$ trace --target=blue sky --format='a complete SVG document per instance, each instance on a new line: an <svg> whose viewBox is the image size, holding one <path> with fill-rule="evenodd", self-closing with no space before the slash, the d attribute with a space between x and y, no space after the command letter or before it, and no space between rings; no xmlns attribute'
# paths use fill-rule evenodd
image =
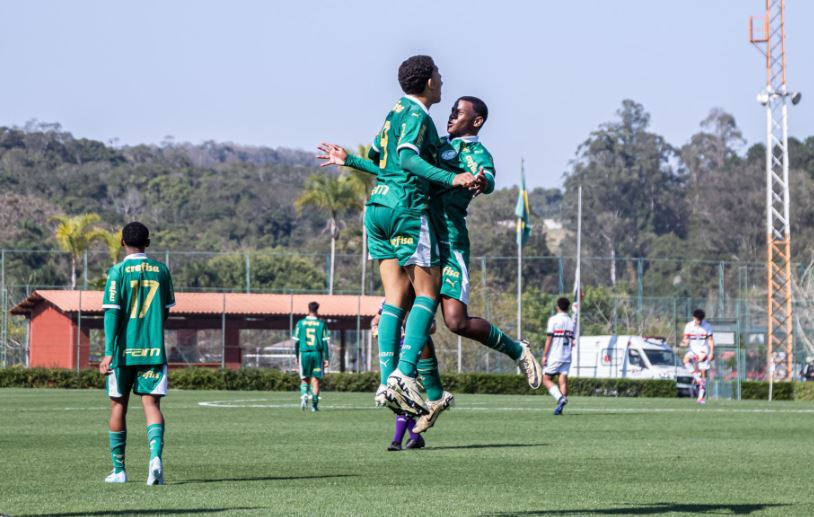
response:
<svg viewBox="0 0 814 517"><path fill-rule="evenodd" d="M652 116L652 128L677 146L686 142L713 106L733 113L749 144L764 141L765 114L754 98L765 82L761 55L747 43L747 17L762 13L763 0L679 0L461 1L396 2L299 0L295 1L43 1L5 2L0 20L0 58L3 65L1 125L21 125L31 118L58 123L75 135L125 144L161 142L167 134L193 143L210 140L311 149L324 138L350 147L369 141L400 94L396 77L397 65L410 54L425 53L433 55L444 77L444 100L431 111L442 132L453 99L464 94L481 96L490 107L490 118L481 136L496 158L499 188L517 184L520 158L525 156L528 185L558 187L579 144L600 124L611 119L625 97L641 102ZM814 1L787 0L787 50L789 87L804 92L803 102L790 110L790 133L797 136L814 135L814 34L806 22L814 19Z"/></svg>

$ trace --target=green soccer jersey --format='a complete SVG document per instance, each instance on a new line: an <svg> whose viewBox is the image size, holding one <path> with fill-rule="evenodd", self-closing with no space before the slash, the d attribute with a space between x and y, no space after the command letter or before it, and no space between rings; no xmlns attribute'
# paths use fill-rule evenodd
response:
<svg viewBox="0 0 814 517"><path fill-rule="evenodd" d="M401 166L398 153L401 148L412 148L420 157L430 164L436 165L439 140L438 133L426 107L420 102L408 96L401 98L389 113L381 130L376 136L372 145L373 150L379 153L379 170L377 185L373 190L368 204L377 204L416 213L426 210L431 183L426 179L404 170Z"/></svg>
<svg viewBox="0 0 814 517"><path fill-rule="evenodd" d="M315 352L320 353L323 361L328 361L330 356L329 349L329 337L327 323L318 317L308 316L296 323L292 338L295 342L295 353L298 359L301 353L310 353Z"/></svg>
<svg viewBox="0 0 814 517"><path fill-rule="evenodd" d="M167 363L164 342L164 324L170 307L175 305L174 289L168 268L162 263L149 258L143 253L130 254L120 263L109 268L102 306L105 311L117 311L116 329L112 336L105 335L105 355L112 356L112 367L138 365L161 365Z"/></svg>
<svg viewBox="0 0 814 517"><path fill-rule="evenodd" d="M467 208L474 195L467 189L445 188L433 188L430 204L430 213L440 241L449 243L468 250L469 242L466 221ZM489 194L494 190L495 180L495 168L492 156L476 135L451 139L445 137L441 138L438 156L440 167L456 173L468 172L476 176L483 169L488 183L484 193Z"/></svg>

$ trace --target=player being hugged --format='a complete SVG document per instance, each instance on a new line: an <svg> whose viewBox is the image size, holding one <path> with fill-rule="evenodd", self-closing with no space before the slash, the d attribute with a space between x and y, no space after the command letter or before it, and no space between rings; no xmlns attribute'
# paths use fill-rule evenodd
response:
<svg viewBox="0 0 814 517"><path fill-rule="evenodd" d="M705 311L696 308L693 312L693 320L685 324L682 346L688 346L689 350L684 357L684 364L693 374L697 388L698 395L697 402L705 405L706 383L706 373L710 368L711 362L714 358L714 344L712 327L705 319Z"/></svg>
<svg viewBox="0 0 814 517"><path fill-rule="evenodd" d="M547 337L541 362L543 369L543 383L550 394L557 402L553 415L561 415L564 407L567 403L567 376L570 370L573 343L575 332L575 325L568 313L570 309L570 301L564 297L560 297L556 303L556 314L549 318L547 326ZM558 384L553 383L553 376L559 375Z"/></svg>
<svg viewBox="0 0 814 517"><path fill-rule="evenodd" d="M125 469L126 413L131 391L140 396L146 420L150 458L147 485L164 485L162 458L164 422L159 400L167 393L167 361L164 343L164 329L169 310L175 303L172 281L167 265L147 257L144 250L150 245L149 232L146 226L138 222L132 222L123 227L121 243L126 253L125 259L109 269L103 298L105 351L98 370L106 376L106 391L111 400L111 414L109 422L109 438L113 467L112 473L104 480L108 483L123 483L128 480Z"/></svg>

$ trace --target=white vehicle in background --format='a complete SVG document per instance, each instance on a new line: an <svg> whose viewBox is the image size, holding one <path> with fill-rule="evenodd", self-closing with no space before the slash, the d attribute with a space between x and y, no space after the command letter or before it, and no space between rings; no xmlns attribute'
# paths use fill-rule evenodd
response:
<svg viewBox="0 0 814 517"><path fill-rule="evenodd" d="M616 378L675 380L679 394L683 396L692 396L694 387L692 374L683 365L672 349L663 338L623 335L615 336L605 335L603 336L580 336L578 345L572 350L572 360L571 375L577 377Z"/></svg>

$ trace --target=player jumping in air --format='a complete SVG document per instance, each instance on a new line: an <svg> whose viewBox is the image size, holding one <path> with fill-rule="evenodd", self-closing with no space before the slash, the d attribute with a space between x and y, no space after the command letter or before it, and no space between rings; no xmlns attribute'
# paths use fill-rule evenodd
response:
<svg viewBox="0 0 814 517"><path fill-rule="evenodd" d="M570 370L572 349L575 331L575 325L568 313L571 304L567 298L561 296L556 303L556 314L549 318L547 326L547 336L541 361L543 368L543 383L550 394L557 402L553 415L561 415L564 407L567 403L567 376ZM559 376L557 386L552 379L555 375Z"/></svg>
<svg viewBox="0 0 814 517"><path fill-rule="evenodd" d="M540 388L541 376L540 368L527 343L515 341L485 319L468 316L467 308L470 289L469 266L470 244L466 220L467 207L475 195L481 192L488 194L494 190L494 165L491 155L479 139L478 135L488 116L488 107L479 98L466 96L458 99L453 106L447 125L449 136L441 139L438 157L440 167L456 173L471 173L482 179L480 191L442 187L435 187L431 194L429 212L432 225L438 235L442 273L440 293L442 310L446 326L454 333L477 341L512 358L526 375L530 386L534 389ZM439 413L449 407L446 400L430 400L428 404L429 413L421 418L416 428L416 432L422 432L432 426ZM356 156L349 159L343 148L332 144L324 144L320 149L324 152L323 158L341 166L347 163L356 164L360 161ZM370 169L370 165L366 165L362 170Z"/></svg>
<svg viewBox="0 0 814 517"><path fill-rule="evenodd" d="M326 321L318 317L319 304L311 301L308 305L308 315L296 324L292 338L295 343L295 354L301 381L300 388L301 410L307 409L309 397L312 403L311 410L314 412L318 411L319 397L319 381L323 376L324 371L328 368L330 359L328 330Z"/></svg>
<svg viewBox="0 0 814 517"><path fill-rule="evenodd" d="M431 57L418 55L407 59L400 65L398 77L405 96L400 99L387 116L381 130L374 139L369 157L378 165L377 183L367 204L365 223L368 233L370 256L380 261L380 272L386 299L379 329L380 359L392 359L381 371L381 384L375 395L376 403L414 414L426 414L429 410L419 393L417 384L418 362L437 308L440 283L440 261L435 233L430 223L427 205L431 183L449 187L477 188L478 180L470 173L458 174L435 167L439 138L434 124L429 114L429 107L441 101L441 75ZM400 329L407 313L404 342L398 365L394 368L392 361L399 339ZM348 166L365 170L364 160L349 156ZM415 295L414 301L410 303L412 285ZM397 398L388 398L388 388Z"/></svg>
<svg viewBox="0 0 814 517"><path fill-rule="evenodd" d="M684 357L683 363L693 374L697 387L698 395L697 402L705 405L706 383L706 374L714 357L714 344L712 328L705 319L705 311L696 308L693 312L693 320L685 325L682 346L689 346L689 350Z"/></svg>
<svg viewBox="0 0 814 517"><path fill-rule="evenodd" d="M162 461L164 419L160 407L160 399L167 394L167 362L164 344L164 329L169 310L175 303L172 281L167 266L146 256L145 249L150 245L149 230L142 223L132 222L123 227L121 243L127 255L123 261L109 269L103 299L105 347L104 356L99 365L99 371L106 376L106 389L112 403L109 424L109 438L113 467L112 473L104 480L108 483L123 483L127 481L125 466L126 426L126 413L131 390L141 398L146 420L150 457L147 485L160 485L164 483L164 471Z"/></svg>

